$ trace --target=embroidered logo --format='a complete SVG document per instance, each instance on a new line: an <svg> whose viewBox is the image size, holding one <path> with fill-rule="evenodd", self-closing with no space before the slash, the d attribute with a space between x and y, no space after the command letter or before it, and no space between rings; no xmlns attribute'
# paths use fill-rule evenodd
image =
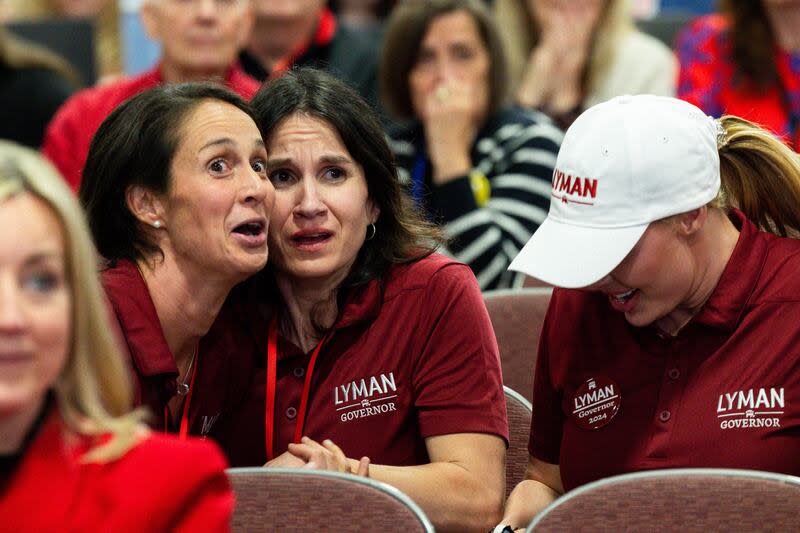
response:
<svg viewBox="0 0 800 533"><path fill-rule="evenodd" d="M397 388L393 372L388 372L354 381L338 386L334 389L334 404L342 422L347 422L355 419L362 418L397 410L395 402L397 395Z"/></svg>
<svg viewBox="0 0 800 533"><path fill-rule="evenodd" d="M595 205L593 200L597 197L598 179L584 178L567 174L560 170L556 169L554 173L552 190L551 195L563 203L575 203L585 205Z"/></svg>
<svg viewBox="0 0 800 533"><path fill-rule="evenodd" d="M785 406L784 388L780 388L762 388L736 391L732 393L724 393L719 396L717 408L717 417L720 422L720 428L725 430L730 429L757 428L781 428L779 415L783 415Z"/></svg>

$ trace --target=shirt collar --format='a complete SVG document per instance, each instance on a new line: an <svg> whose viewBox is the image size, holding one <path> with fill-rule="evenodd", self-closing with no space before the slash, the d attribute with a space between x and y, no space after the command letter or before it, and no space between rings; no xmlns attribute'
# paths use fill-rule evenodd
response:
<svg viewBox="0 0 800 533"><path fill-rule="evenodd" d="M178 374L174 357L168 346L153 302L146 284L135 263L125 260L119 260L113 267L103 271L100 276L108 298L113 307L129 349L134 366L140 374L147 376L169 373Z"/></svg>
<svg viewBox="0 0 800 533"><path fill-rule="evenodd" d="M710 297L693 321L709 326L730 331L735 329L753 292L766 260L768 242L753 223L747 219L741 211L734 209L731 214L731 220L740 231L738 241L717 285Z"/></svg>
<svg viewBox="0 0 800 533"><path fill-rule="evenodd" d="M336 337L341 331L352 327L370 323L378 317L384 296L382 279L373 279L361 287L352 290L329 334L329 338ZM279 334L279 345L282 358L280 359L305 355L302 350ZM322 355L329 353L328 348L323 348Z"/></svg>

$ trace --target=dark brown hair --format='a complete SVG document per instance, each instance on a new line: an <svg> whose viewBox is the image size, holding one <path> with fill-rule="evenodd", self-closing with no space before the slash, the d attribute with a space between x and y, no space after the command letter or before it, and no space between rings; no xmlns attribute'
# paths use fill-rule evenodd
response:
<svg viewBox="0 0 800 533"><path fill-rule="evenodd" d="M720 0L720 10L730 18L730 27L729 31L731 54L739 83L749 84L757 90L765 90L778 81L778 76L774 56L775 37L765 8L761 0Z"/></svg>
<svg viewBox="0 0 800 533"><path fill-rule="evenodd" d="M441 232L421 216L400 184L392 152L389 147L376 114L366 101L353 89L330 74L309 67L290 71L265 85L252 100L264 138L268 139L271 131L285 119L297 113L320 119L331 125L339 134L348 152L363 169L370 198L380 210L374 237L364 242L348 276L339 288L340 306L348 290L365 284L374 279L380 279L392 265L416 261L434 252L441 242Z"/></svg>
<svg viewBox="0 0 800 533"><path fill-rule="evenodd" d="M101 124L91 142L80 186L79 197L86 212L93 238L100 254L110 261L124 259L133 261L147 259L162 253L127 206L126 193L129 186L141 185L157 193L167 193L171 184L171 167L173 158L183 135L183 124L192 111L207 101L221 101L236 107L255 120L253 110L240 96L221 86L206 81L173 85L162 85L132 97L115 109Z"/></svg>
<svg viewBox="0 0 800 533"><path fill-rule="evenodd" d="M417 62L421 44L433 20L443 15L459 11L467 12L475 22L490 58L489 104L488 115L494 114L505 102L509 88L507 62L502 43L492 16L481 0L404 0L394 11L388 20L380 64L379 79L381 97L385 105L399 119L411 119L415 116L412 104L409 83L409 75Z"/></svg>

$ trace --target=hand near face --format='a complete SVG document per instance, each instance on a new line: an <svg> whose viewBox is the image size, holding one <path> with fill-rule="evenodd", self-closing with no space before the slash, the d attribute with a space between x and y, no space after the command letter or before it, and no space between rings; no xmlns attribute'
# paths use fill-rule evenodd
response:
<svg viewBox="0 0 800 533"><path fill-rule="evenodd" d="M467 173L472 168L469 153L475 133L489 111L491 58L476 21L465 11L456 11L439 16L432 21L420 45L417 61L409 74L412 104L416 116L423 124L428 145L428 154L432 162L434 183L440 185Z"/></svg>
<svg viewBox="0 0 800 533"><path fill-rule="evenodd" d="M348 459L340 448L331 441L327 439L320 443L304 436L299 444L289 444L287 453L293 456L293 460L302 462L301 468L335 471L349 473L364 477L369 477L369 459L365 456L359 461ZM290 462L289 457L282 462ZM268 466L278 466L269 463Z"/></svg>
<svg viewBox="0 0 800 533"><path fill-rule="evenodd" d="M428 153L434 168L434 183L440 185L456 177L468 173L471 168L471 163L469 154L471 145L476 133L477 124L481 110L474 87L449 81L437 86L427 94L424 104L423 122L427 144Z"/></svg>
<svg viewBox="0 0 800 533"><path fill-rule="evenodd" d="M549 48L567 55L573 54L577 51L583 51L587 56L591 38L606 4L606 0L530 0L541 30L541 44Z"/></svg>
<svg viewBox="0 0 800 533"><path fill-rule="evenodd" d="M518 103L526 107L544 107L555 113L568 112L581 102L582 94L581 82L584 70L591 55L592 38L606 4L606 0L529 0L529 10L535 14L541 33L540 43L532 50L517 96Z"/></svg>

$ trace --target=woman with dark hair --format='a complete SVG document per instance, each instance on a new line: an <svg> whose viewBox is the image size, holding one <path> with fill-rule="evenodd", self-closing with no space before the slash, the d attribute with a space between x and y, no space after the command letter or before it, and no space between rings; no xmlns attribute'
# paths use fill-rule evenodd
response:
<svg viewBox="0 0 800 533"><path fill-rule="evenodd" d="M410 120L412 125L389 132L398 164L417 204L423 206L434 220L443 223L451 255L472 267L482 290L522 286L524 276L506 271L508 264L546 215L552 171L562 134L543 114L504 107L507 91L506 63L497 30L486 7L478 0L410 0L399 5L388 22L381 66L381 89L387 107L400 119Z"/></svg>
<svg viewBox="0 0 800 533"><path fill-rule="evenodd" d="M676 45L680 66L678 96L704 110L707 114L718 117L724 114L737 115L759 124L783 138L787 144L797 149L800 117L800 35L797 30L800 25L800 3L777 0L756 0L748 2L721 0L721 13L700 17L681 32Z"/></svg>
<svg viewBox="0 0 800 533"><path fill-rule="evenodd" d="M79 192L99 253L109 262L101 277L132 361L137 402L150 407L154 428L207 435L239 385L227 378L236 342L230 335L237 322L222 307L233 286L262 269L267 259L266 231L274 199L272 187L266 175L266 150L251 109L239 96L215 84L200 83L158 87L135 96L116 109L103 123L93 139Z"/></svg>
<svg viewBox="0 0 800 533"><path fill-rule="evenodd" d="M375 113L351 88L326 73L300 68L268 84L253 100L269 151L268 174L277 194L269 230L270 264L263 277L269 288L261 297L280 303L268 322L257 324L254 331L266 341L256 354L265 371L257 374L250 408L241 411L240 427L228 431L243 447L257 446L247 463L263 464L266 438L267 466L300 466L330 468L364 474L398 487L418 502L440 531L485 531L499 516L503 495L506 419L496 340L475 279L467 267L435 253L439 235L435 228L415 213L398 180L392 157Z"/></svg>

